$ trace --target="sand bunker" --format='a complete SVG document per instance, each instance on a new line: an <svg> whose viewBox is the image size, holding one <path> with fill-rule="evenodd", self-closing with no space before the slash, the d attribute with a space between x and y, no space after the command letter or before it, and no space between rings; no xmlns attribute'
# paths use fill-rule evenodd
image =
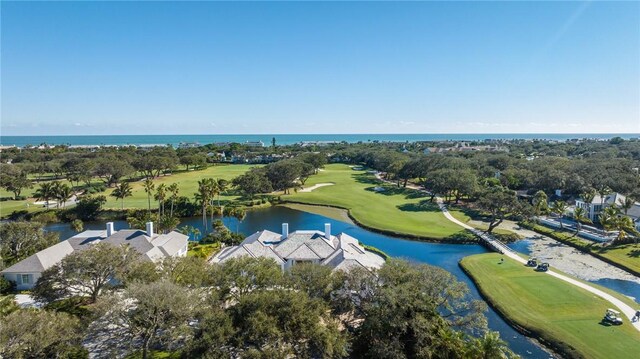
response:
<svg viewBox="0 0 640 359"><path fill-rule="evenodd" d="M298 192L310 192L316 189L321 187L334 185L334 183L318 183L318 184L298 190Z"/></svg>

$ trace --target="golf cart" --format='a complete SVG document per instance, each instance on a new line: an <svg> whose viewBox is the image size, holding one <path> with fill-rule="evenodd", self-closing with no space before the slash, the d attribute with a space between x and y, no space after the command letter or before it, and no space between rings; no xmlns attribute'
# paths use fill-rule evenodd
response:
<svg viewBox="0 0 640 359"><path fill-rule="evenodd" d="M544 262L546 263L541 263L537 265L536 270L537 271L546 272L549 268L549 263Z"/></svg>
<svg viewBox="0 0 640 359"><path fill-rule="evenodd" d="M623 322L619 312L613 309L607 309L607 310L603 319L606 322L608 322L615 325L621 325Z"/></svg>
<svg viewBox="0 0 640 359"><path fill-rule="evenodd" d="M526 265L530 267L537 267L537 258L533 257L532 257L530 258L529 258Z"/></svg>

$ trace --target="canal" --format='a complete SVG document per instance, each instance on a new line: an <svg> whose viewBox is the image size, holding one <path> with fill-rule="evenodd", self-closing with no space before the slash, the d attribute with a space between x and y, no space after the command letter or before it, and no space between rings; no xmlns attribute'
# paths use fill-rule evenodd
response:
<svg viewBox="0 0 640 359"><path fill-rule="evenodd" d="M453 244L442 244L416 241L393 237L375 233L351 224L339 221L322 216L283 207L270 207L270 208L248 211L245 219L241 223L233 218L224 218L224 222L230 230L238 230L246 235L265 229L279 233L283 222L289 223L290 231L306 229L311 230L323 230L324 223L331 223L333 233L345 232L366 244L377 247L391 256L402 258L416 262L438 266L450 272L469 287L469 296L474 299L481 299L480 295L472 282L458 266L458 262L465 256L488 252L485 248L476 244L461 245ZM524 358L549 358L550 355L528 338L520 334L507 324L496 312L490 308L486 314L489 328L500 333L502 338L509 344L510 348ZM61 239L65 239L76 234L67 223L47 225L48 230L59 232ZM184 218L180 226L189 225L198 228L204 233L201 217ZM85 223L85 229L103 229L106 224L102 222ZM115 221L114 225L116 230L129 228L125 221Z"/></svg>

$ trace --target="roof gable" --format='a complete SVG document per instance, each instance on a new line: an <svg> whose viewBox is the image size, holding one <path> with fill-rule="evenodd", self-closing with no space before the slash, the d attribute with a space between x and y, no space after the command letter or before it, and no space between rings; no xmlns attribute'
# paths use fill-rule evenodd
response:
<svg viewBox="0 0 640 359"><path fill-rule="evenodd" d="M285 259L301 260L318 260L322 258L316 253L307 245L303 244L296 249L287 256L286 255Z"/></svg>

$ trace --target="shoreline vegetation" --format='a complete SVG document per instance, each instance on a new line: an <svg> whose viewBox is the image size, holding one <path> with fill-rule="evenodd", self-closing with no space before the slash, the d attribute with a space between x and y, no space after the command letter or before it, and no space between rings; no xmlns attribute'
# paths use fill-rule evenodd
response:
<svg viewBox="0 0 640 359"><path fill-rule="evenodd" d="M547 275L539 273L508 258L502 263L500 254L488 253L465 257L460 262L460 266L469 276L477 287L483 298L513 327L524 334L539 341L564 357L573 358L598 358L629 357L640 350L640 334L627 322L620 326L610 326L603 324L601 320L610 303L579 288Z"/></svg>
<svg viewBox="0 0 640 359"><path fill-rule="evenodd" d="M358 224L353 221L349 215L348 210L341 208L329 206L324 206L309 204L305 204L293 202L286 202L277 205L284 207L309 213L319 215L336 220L351 224Z"/></svg>
<svg viewBox="0 0 640 359"><path fill-rule="evenodd" d="M636 276L640 277L640 262L636 253L640 251L637 247L632 244L621 245L614 248L598 247L594 246L594 243L575 237L571 233L564 231L550 229L541 225L529 222L519 222L521 226L543 235L550 237L558 241L574 248L582 252L593 256L605 262ZM636 257L636 260L631 260Z"/></svg>

